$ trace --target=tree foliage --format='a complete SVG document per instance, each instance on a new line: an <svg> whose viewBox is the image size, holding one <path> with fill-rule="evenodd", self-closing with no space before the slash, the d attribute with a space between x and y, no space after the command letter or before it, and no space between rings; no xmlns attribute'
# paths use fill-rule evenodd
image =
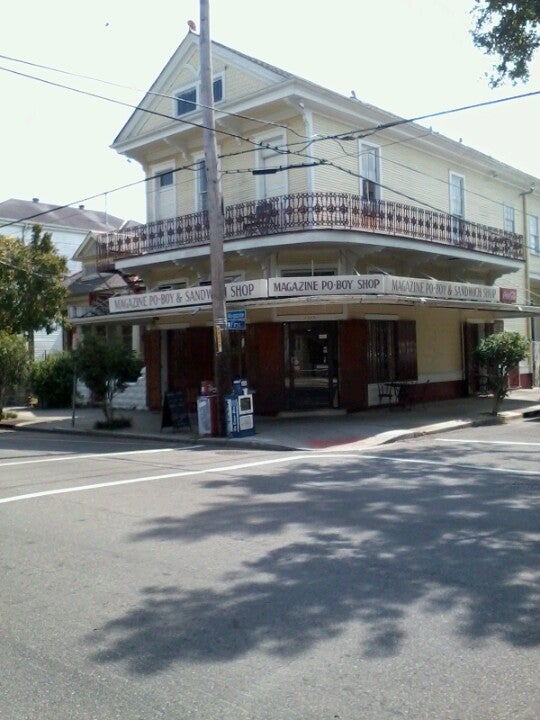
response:
<svg viewBox="0 0 540 720"><path fill-rule="evenodd" d="M74 353L75 365L77 375L103 404L103 409L107 423L112 423L114 417L113 400L115 395L126 387L127 383L135 381L139 375L143 363L134 352L126 349L125 345L119 342L112 342L103 340L93 335L87 335Z"/></svg>
<svg viewBox="0 0 540 720"><path fill-rule="evenodd" d="M0 416L1 418L8 393L15 387L24 382L27 375L29 360L26 344L23 338L6 330L0 330Z"/></svg>
<svg viewBox="0 0 540 720"><path fill-rule="evenodd" d="M34 225L32 232L32 238L27 245L22 239L0 236L0 321L0 327L9 329L14 333L23 333L27 334L43 329L50 333L63 319L67 294L64 279L67 271L66 260L58 254L53 244L50 233L43 233L40 225Z"/></svg>
<svg viewBox="0 0 540 720"><path fill-rule="evenodd" d="M508 393L508 379L511 370L519 364L527 355L528 345L526 339L518 332L504 331L492 334L483 339L475 352L476 360L486 368L488 389L493 392L494 402L492 414L497 414L504 399Z"/></svg>
<svg viewBox="0 0 540 720"><path fill-rule="evenodd" d="M514 85L518 81L527 81L529 74L529 65L534 53L540 44L540 0L523 0L511 2L503 0L475 0L476 5L473 10L475 25L472 31L474 44L490 55L499 56L489 83L494 87L499 85L508 78Z"/></svg>
<svg viewBox="0 0 540 720"><path fill-rule="evenodd" d="M37 396L40 406L44 408L58 408L69 407L72 402L74 366L72 354L67 352L52 353L43 360L34 361L31 366L30 383L32 392Z"/></svg>

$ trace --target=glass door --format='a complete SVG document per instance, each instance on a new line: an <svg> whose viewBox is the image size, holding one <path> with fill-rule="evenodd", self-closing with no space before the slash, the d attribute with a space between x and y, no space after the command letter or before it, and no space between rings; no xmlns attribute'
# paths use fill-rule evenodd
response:
<svg viewBox="0 0 540 720"><path fill-rule="evenodd" d="M291 323L286 326L285 341L286 393L288 410L335 408L339 407L337 353L337 323Z"/></svg>

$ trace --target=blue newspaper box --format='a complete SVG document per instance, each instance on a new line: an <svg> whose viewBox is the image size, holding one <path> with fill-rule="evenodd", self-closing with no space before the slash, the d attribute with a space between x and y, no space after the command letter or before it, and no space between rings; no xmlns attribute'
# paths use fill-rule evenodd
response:
<svg viewBox="0 0 540 720"><path fill-rule="evenodd" d="M225 398L225 403L227 430L227 434L232 437L243 437L255 434L253 407L253 394L247 391L247 385L246 381L235 381L233 384L233 394Z"/></svg>

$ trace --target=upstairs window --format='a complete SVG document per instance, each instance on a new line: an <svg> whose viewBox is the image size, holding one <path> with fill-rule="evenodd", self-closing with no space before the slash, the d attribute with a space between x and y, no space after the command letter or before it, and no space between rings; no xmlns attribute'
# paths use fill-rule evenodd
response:
<svg viewBox="0 0 540 720"><path fill-rule="evenodd" d="M282 269L281 273L281 277L307 277L330 276L335 276L337 273L334 268L315 268Z"/></svg>
<svg viewBox="0 0 540 720"><path fill-rule="evenodd" d="M379 148L375 146L362 143L360 145L360 164L361 186L361 194L362 200L371 201L375 201L380 199L380 157Z"/></svg>
<svg viewBox="0 0 540 720"><path fill-rule="evenodd" d="M528 218L528 225L529 243L530 251L535 254L540 254L540 246L539 223L539 216L529 215Z"/></svg>
<svg viewBox="0 0 540 720"><path fill-rule="evenodd" d="M197 208L199 211L203 211L207 210L207 203L208 193L206 165L204 160L199 162L196 168L197 196Z"/></svg>
<svg viewBox="0 0 540 720"><path fill-rule="evenodd" d="M450 172L449 176L450 210L450 214L457 218L463 219L465 216L465 190L464 185L465 179L463 176L456 173Z"/></svg>
<svg viewBox="0 0 540 720"><path fill-rule="evenodd" d="M173 171L167 171L158 175L158 179L159 187L162 188L169 187L174 184L174 180Z"/></svg>
<svg viewBox="0 0 540 720"><path fill-rule="evenodd" d="M504 232L515 233L515 210L513 206L503 205L503 222Z"/></svg>
<svg viewBox="0 0 540 720"><path fill-rule="evenodd" d="M196 109L197 99L197 90L195 86L176 95L176 115L179 116L192 112Z"/></svg>
<svg viewBox="0 0 540 720"><path fill-rule="evenodd" d="M194 85L180 92L175 95L175 112L177 117L187 114L196 110L200 91L198 86ZM213 80L213 97L214 103L220 102L223 98L223 77L219 77Z"/></svg>

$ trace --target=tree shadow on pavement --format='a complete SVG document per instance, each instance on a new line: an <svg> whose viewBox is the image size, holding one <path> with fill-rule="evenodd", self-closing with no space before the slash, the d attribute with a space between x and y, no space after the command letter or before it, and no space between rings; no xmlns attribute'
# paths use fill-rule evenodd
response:
<svg viewBox="0 0 540 720"><path fill-rule="evenodd" d="M153 518L129 539L134 542L177 542L180 554L184 545L223 538L244 540L241 551L205 587L155 586L142 588L138 605L92 633L93 659L97 663L124 662L134 674L154 674L179 661L211 663L231 660L254 650L285 657L297 656L316 644L340 635L354 623L359 623L358 638L363 656L372 658L398 655L407 639L406 620L419 603L428 614L458 613L452 631L468 644L495 639L516 647L531 647L540 643L540 631L535 622L537 599L534 574L538 557L538 516L534 508L536 478L490 474L465 465L461 471L451 464L452 450L434 450L429 459L442 465L407 463L407 451L400 454L399 465L390 457L367 459L350 457L332 462L310 459L280 467L270 476L251 471L249 475L207 482L208 502L198 513Z"/></svg>

